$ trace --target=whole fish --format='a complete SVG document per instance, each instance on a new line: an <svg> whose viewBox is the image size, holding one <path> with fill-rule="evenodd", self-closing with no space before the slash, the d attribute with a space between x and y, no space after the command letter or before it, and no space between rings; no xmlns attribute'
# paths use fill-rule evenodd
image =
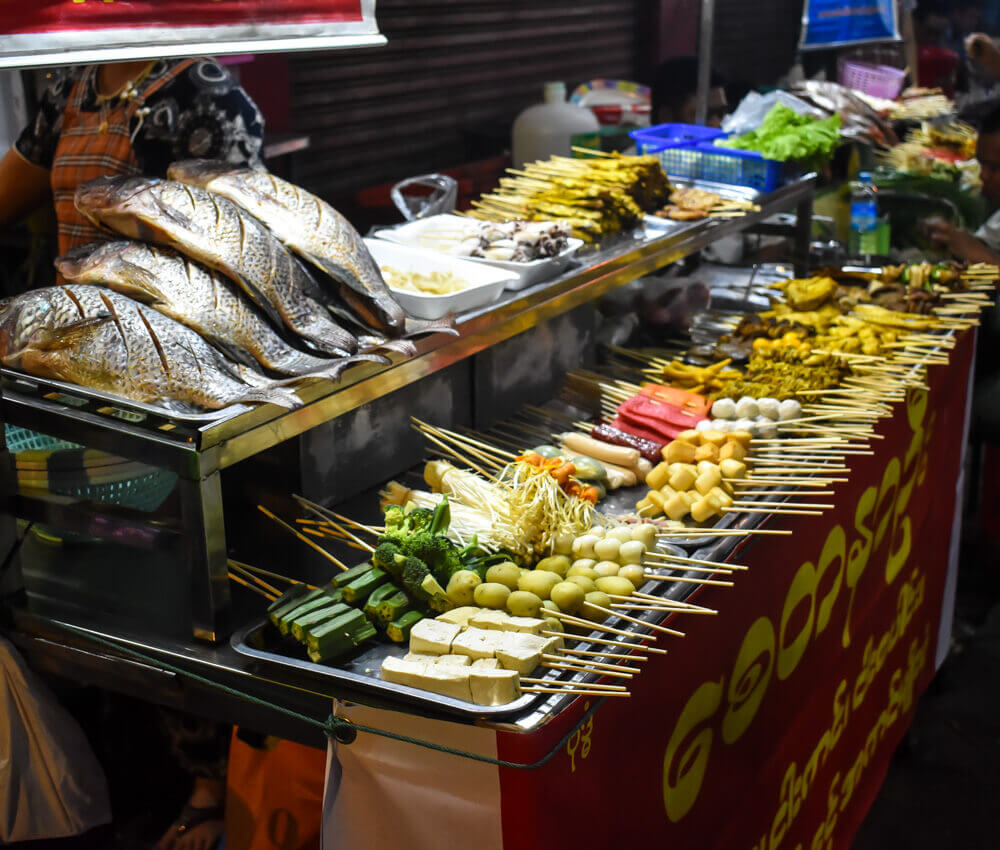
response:
<svg viewBox="0 0 1000 850"><path fill-rule="evenodd" d="M344 355L357 351L357 339L333 321L328 311L306 294L315 284L296 259L260 221L226 198L179 182L124 176L98 178L78 187L75 197L76 208L91 221L133 238L172 247L235 280L257 306L327 354Z"/></svg>
<svg viewBox="0 0 1000 850"><path fill-rule="evenodd" d="M266 368L285 375L312 375L336 379L350 366L366 361L388 363L388 358L373 353L335 360L321 358L296 350L277 334L264 317L227 278L169 248L162 248L138 242L122 240L81 246L56 259L55 266L66 281L74 283L107 287L152 307L192 329L236 360L253 364L255 360Z"/></svg>
<svg viewBox="0 0 1000 850"><path fill-rule="evenodd" d="M302 404L293 394L258 374L232 363L193 331L153 309L112 291L96 287L73 284L33 290L0 303L0 359L6 366L19 367L32 374L118 394L132 400L160 404L172 410L217 409L236 403L271 403L290 408Z"/></svg>
<svg viewBox="0 0 1000 850"><path fill-rule="evenodd" d="M227 162L207 160L189 160L173 163L168 170L169 178L222 195L245 209L266 224L287 247L320 269L340 284L340 296L370 324L392 337L406 333L406 315L386 285L380 270L356 229L334 208L318 197L265 171L237 167Z"/></svg>

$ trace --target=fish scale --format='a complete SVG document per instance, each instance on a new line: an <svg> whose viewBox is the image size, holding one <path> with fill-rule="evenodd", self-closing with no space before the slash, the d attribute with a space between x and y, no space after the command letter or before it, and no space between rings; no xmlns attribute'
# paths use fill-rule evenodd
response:
<svg viewBox="0 0 1000 850"><path fill-rule="evenodd" d="M0 359L6 366L19 367L30 373L114 393L136 401L216 409L235 403L274 403L288 408L301 404L296 397L263 376L232 363L190 329L150 308L111 290L76 284L33 290L4 302L0 314Z"/></svg>
<svg viewBox="0 0 1000 850"><path fill-rule="evenodd" d="M387 358L369 353L331 361L296 350L277 334L265 318L241 293L237 286L218 273L173 250L131 241L105 243L90 243L56 259L55 263L63 278L74 283L104 286L146 304L189 327L236 359L251 364L256 361L266 368L287 375L313 375L337 379L345 369L360 362L389 362Z"/></svg>
<svg viewBox="0 0 1000 850"><path fill-rule="evenodd" d="M323 352L339 356L357 352L357 339L331 319L329 312L305 293L314 285L300 265L264 224L229 199L177 181L120 176L100 178L78 187L75 199L76 207L92 221L130 237L172 247L233 279L260 308Z"/></svg>
<svg viewBox="0 0 1000 850"><path fill-rule="evenodd" d="M406 315L386 285L380 270L356 229L338 211L318 197L265 171L238 168L228 163L202 160L190 160L172 164L167 172L170 178L220 195L239 205L265 224L288 247L343 285L340 295L368 321L383 331L398 336L405 331Z"/></svg>

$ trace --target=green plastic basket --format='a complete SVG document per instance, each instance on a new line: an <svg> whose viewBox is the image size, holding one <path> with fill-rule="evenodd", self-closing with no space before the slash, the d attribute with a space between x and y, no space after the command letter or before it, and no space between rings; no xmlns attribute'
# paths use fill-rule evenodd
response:
<svg viewBox="0 0 1000 850"><path fill-rule="evenodd" d="M49 491L56 494L86 499L97 503L112 504L145 512L152 512L159 508L170 494L176 485L177 477L173 472L143 465L148 472L101 483L86 483L86 471L81 464L78 475L64 468L49 478ZM8 450L16 456L19 452L38 451L53 453L67 451L80 452L83 446L16 426L5 425L5 433Z"/></svg>

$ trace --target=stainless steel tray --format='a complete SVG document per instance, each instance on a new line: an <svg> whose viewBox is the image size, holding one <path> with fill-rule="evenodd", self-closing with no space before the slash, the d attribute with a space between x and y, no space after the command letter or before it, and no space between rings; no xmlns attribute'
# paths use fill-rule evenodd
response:
<svg viewBox="0 0 1000 850"><path fill-rule="evenodd" d="M72 406L77 406L80 398L117 409L122 418L129 422L131 415L140 418L152 416L193 425L201 425L240 415L250 409L248 405L236 404L217 410L200 413L178 412L159 405L135 401L113 393L108 393L79 385L46 378L41 378L12 368L0 368L0 377L5 385L20 392L40 393L50 397L54 394Z"/></svg>
<svg viewBox="0 0 1000 850"><path fill-rule="evenodd" d="M383 681L378 675L383 659L389 656L403 657L408 650L406 646L379 641L371 642L335 666L310 661L299 643L281 636L266 618L234 633L229 642L234 651L272 668L293 671L300 676L313 677L327 686L339 683L356 691L369 691L374 697L396 701L405 705L440 712L470 721L480 719L498 721L529 713L554 695L526 694L514 702L499 706L480 706L430 692ZM535 674L540 677L565 686L568 682L583 683L598 681L598 676L551 670ZM609 618L608 622L615 627L633 633L642 633L642 626L617 618ZM682 598L690 593L690 586L676 583L662 596L675 599ZM573 648L585 648L595 651L609 650L607 658L627 654L613 652L607 646L580 641ZM666 619L667 613L646 612L636 618L656 624ZM686 554L683 549L660 545L658 551L681 556ZM643 592L654 593L662 581L647 581L642 588ZM687 576L688 570L676 570L677 577ZM601 636L600 632L594 631L589 636Z"/></svg>

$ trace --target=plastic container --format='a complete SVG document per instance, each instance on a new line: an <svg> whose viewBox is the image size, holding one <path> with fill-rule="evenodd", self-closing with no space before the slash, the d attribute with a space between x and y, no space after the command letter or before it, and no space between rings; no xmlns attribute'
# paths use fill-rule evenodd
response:
<svg viewBox="0 0 1000 850"><path fill-rule="evenodd" d="M876 97L891 100L897 97L903 86L906 71L887 65L876 65L850 60L843 60L839 63L838 76L839 82L846 87Z"/></svg>
<svg viewBox="0 0 1000 850"><path fill-rule="evenodd" d="M876 189L872 184L870 172L861 172L858 176L858 180L852 187L850 202L849 251L853 256L878 254L878 209Z"/></svg>
<svg viewBox="0 0 1000 850"><path fill-rule="evenodd" d="M566 88L563 82L547 82L544 88L544 102L527 108L515 119L512 130L512 158L515 167L519 168L528 162L547 159L555 155L570 156L574 136L598 134L601 125L591 110L566 102Z"/></svg>
<svg viewBox="0 0 1000 850"><path fill-rule="evenodd" d="M407 246L379 239L364 239L365 243L380 268L392 267L402 271L411 270L426 274L437 272L451 273L468 282L468 286L455 292L437 295L390 288L394 296L406 312L423 319L439 319L450 312L459 313L478 308L495 301L514 277L511 273L494 267L475 264L463 259L452 257L426 249Z"/></svg>
<svg viewBox="0 0 1000 850"><path fill-rule="evenodd" d="M517 290L554 277L568 266L577 250L584 244L582 239L570 237L564 250L556 256L525 262L516 262L464 256L456 258L464 262L489 266L505 270L511 276L506 288L510 290ZM427 247L432 250L436 244L442 246L435 249L446 252L448 243L436 234L454 235L457 229L468 226L471 219L450 215L440 215L405 224L398 228L378 230L375 234L378 238L401 244Z"/></svg>

